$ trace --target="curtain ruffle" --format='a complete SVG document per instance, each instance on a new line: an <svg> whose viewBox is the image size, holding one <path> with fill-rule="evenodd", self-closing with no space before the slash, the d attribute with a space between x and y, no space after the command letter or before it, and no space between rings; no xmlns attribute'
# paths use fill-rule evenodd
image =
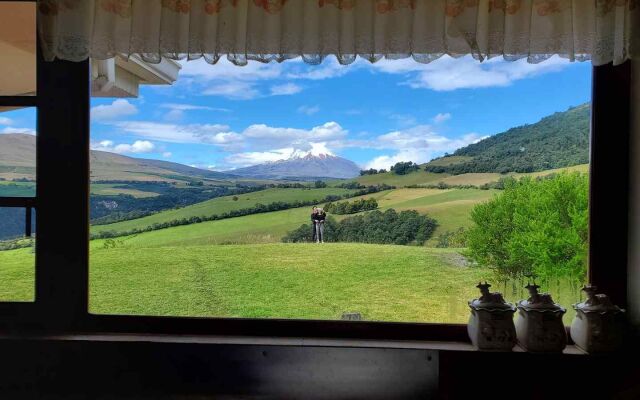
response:
<svg viewBox="0 0 640 400"><path fill-rule="evenodd" d="M225 54L233 64L244 65L249 60L280 62L300 56L306 63L319 64L327 56L335 55L341 64L349 64L359 57L375 62L382 58L395 59L410 57L421 63L428 63L445 54L456 57L471 54L480 61L502 55L507 61L525 58L533 64L554 55L580 61L591 60L596 65L610 63L619 64L640 54L640 0L39 0L38 4L40 37L45 58L78 61L89 58L106 59L118 55L138 55L148 62L157 63L164 57L172 59L193 59L203 57L213 65Z"/></svg>

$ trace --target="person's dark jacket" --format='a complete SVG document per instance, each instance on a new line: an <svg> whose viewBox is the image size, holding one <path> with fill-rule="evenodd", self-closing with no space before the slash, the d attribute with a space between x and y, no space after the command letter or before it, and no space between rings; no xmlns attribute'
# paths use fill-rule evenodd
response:
<svg viewBox="0 0 640 400"><path fill-rule="evenodd" d="M326 217L326 213L322 212L319 212L314 215L313 213L311 217L313 221L324 221Z"/></svg>

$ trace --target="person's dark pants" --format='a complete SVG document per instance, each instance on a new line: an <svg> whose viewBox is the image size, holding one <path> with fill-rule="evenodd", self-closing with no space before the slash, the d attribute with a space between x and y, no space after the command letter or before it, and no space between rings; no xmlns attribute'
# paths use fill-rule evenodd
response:
<svg viewBox="0 0 640 400"><path fill-rule="evenodd" d="M314 220L312 223L312 242L316 242L316 237L317 239L316 232L316 223Z"/></svg>

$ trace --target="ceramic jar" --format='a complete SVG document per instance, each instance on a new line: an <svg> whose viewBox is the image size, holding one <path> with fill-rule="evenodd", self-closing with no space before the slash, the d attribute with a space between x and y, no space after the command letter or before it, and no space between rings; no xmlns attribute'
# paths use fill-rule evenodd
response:
<svg viewBox="0 0 640 400"><path fill-rule="evenodd" d="M538 293L539 286L530 284L525 287L529 290L530 297L526 300L522 300L517 303L518 315L515 324L518 343L526 350L530 352L560 352L566 347L567 339L566 330L562 320L566 310L558 304L554 303L552 297L546 293L542 294Z"/></svg>
<svg viewBox="0 0 640 400"><path fill-rule="evenodd" d="M469 304L471 314L468 325L468 334L474 346L480 350L497 351L511 351L516 343L516 334L513 319L515 308L512 304L506 302L500 293L491 293L489 289L491 285L486 283L477 285L481 292L481 297L470 301Z"/></svg>
<svg viewBox="0 0 640 400"><path fill-rule="evenodd" d="M611 352L620 346L623 340L624 332L624 310L613 304L606 294L596 294L597 287L589 285L581 289L587 293L587 300L581 303L572 305L576 311L576 315L571 325L570 332L571 338L578 347L589 353Z"/></svg>

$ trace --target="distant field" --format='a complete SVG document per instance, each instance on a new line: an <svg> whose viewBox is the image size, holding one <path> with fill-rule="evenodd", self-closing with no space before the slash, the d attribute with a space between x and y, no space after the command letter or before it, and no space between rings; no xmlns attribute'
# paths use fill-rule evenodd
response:
<svg viewBox="0 0 640 400"><path fill-rule="evenodd" d="M35 196L35 182L20 182L0 181L0 197L30 197Z"/></svg>
<svg viewBox="0 0 640 400"><path fill-rule="evenodd" d="M364 185L378 185L383 183L398 187L403 187L413 185L418 185L425 184L436 183L451 175L426 172L422 170L404 175L397 175L390 172L373 175L367 175L356 178L354 180Z"/></svg>
<svg viewBox="0 0 640 400"><path fill-rule="evenodd" d="M118 195L120 194L131 195L137 198L142 198L155 197L159 195L159 193L119 187L123 184L112 184L96 183L92 183L90 187L91 189L91 194L98 195Z"/></svg>
<svg viewBox="0 0 640 400"><path fill-rule="evenodd" d="M124 239L136 243L145 243L152 246L175 245L236 243L234 244L279 242L287 232L297 228L304 223L309 223L310 207L302 207L293 209L175 227L145 233ZM446 231L470 226L469 212L475 204L489 199L498 191L492 190L466 189L398 189L361 196L361 198L376 198L382 211L392 207L398 211L415 209L421 213L425 213L437 219L439 224L434 236ZM264 202L264 195L278 195L273 190L263 191L246 194L247 198L235 202L228 197L222 197L181 209L167 211L143 218L119 223L92 227L92 233L108 230L125 231L134 227L151 225L150 217L162 217L156 221L175 219L179 212L207 203L211 207L225 211L234 206L241 208L237 203L244 202ZM333 216L340 220L349 216ZM308 190L300 190L300 193L311 192ZM203 215L196 213L192 215Z"/></svg>
<svg viewBox="0 0 640 400"><path fill-rule="evenodd" d="M510 173L506 174L490 173L471 173L455 175L426 172L422 170L405 175L399 175L389 172L381 174L361 176L354 180L366 185L379 184L384 183L398 187L404 187L414 185L428 185L437 184L441 182L451 185L474 185L479 186L488 183L496 182L501 178L511 176L516 177L531 176L535 177L540 176L545 176L554 173L565 172L581 172L586 173L590 170L588 164L574 166L531 173ZM433 165L446 165L436 163L443 163L448 160L448 164L454 163L450 158L461 159L466 157L451 157L447 159L436 160Z"/></svg>
<svg viewBox="0 0 640 400"><path fill-rule="evenodd" d="M233 196L220 197L182 208L165 211L142 218L105 225L93 226L91 231L95 233L106 231L127 231L136 228L143 228L156 223L197 216L207 216L215 214L221 214L225 212L252 207L258 203L266 204L279 201L284 202L320 200L329 195L342 195L353 192L352 190L336 188L308 189L285 189L273 188L260 191L237 195L238 200L233 200Z"/></svg>

